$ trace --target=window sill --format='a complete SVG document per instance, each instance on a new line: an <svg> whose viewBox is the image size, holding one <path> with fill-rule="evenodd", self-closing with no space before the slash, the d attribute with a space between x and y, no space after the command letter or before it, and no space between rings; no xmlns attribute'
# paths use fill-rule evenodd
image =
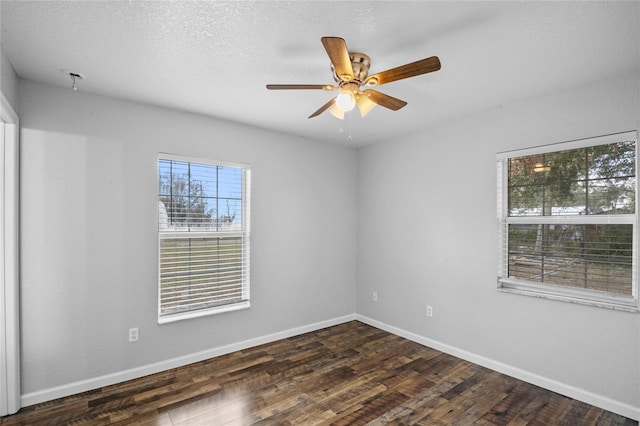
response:
<svg viewBox="0 0 640 426"><path fill-rule="evenodd" d="M576 304L632 313L640 313L640 307L629 304L617 303L612 301L596 300L569 294L551 293L542 289L537 289L505 286L504 284L500 284L500 286L496 289L500 292L505 293L515 294L533 297Z"/></svg>
<svg viewBox="0 0 640 426"><path fill-rule="evenodd" d="M227 305L219 307L191 312L179 313L158 318L158 324L164 324L184 320L219 314L229 312L251 308L249 300L244 302L236 303L231 305Z"/></svg>

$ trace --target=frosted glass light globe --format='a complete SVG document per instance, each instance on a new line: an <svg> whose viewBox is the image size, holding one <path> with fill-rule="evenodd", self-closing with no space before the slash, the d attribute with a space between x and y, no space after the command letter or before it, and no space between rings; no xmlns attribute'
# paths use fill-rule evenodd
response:
<svg viewBox="0 0 640 426"><path fill-rule="evenodd" d="M338 107L344 111L351 111L355 107L356 103L355 98L352 93L344 92L336 97L336 103Z"/></svg>

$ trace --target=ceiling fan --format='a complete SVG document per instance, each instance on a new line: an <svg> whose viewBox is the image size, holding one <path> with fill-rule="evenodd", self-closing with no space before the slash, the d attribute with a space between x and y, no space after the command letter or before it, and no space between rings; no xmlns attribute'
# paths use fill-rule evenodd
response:
<svg viewBox="0 0 640 426"><path fill-rule="evenodd" d="M379 105L395 111L405 106L406 102L375 90L362 87L376 86L411 77L439 70L441 65L438 57L434 56L374 74L368 75L371 60L366 54L348 51L345 40L339 37L322 37L321 41L331 61L331 67L336 85L308 84L267 84L266 88L272 90L308 89L315 90L337 91L341 92L307 118L313 118L328 110L331 114L340 119L344 119L344 112L351 110L357 105L363 118L374 106Z"/></svg>

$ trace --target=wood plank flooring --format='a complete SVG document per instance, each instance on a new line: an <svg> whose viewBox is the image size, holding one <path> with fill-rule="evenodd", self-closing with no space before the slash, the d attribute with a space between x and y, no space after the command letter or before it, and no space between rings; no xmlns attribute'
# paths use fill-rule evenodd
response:
<svg viewBox="0 0 640 426"><path fill-rule="evenodd" d="M24 408L18 414L1 418L0 425L153 425L157 426L212 425L383 425L637 425L637 422L481 367L358 322L354 321L333 327L274 342L150 376Z"/></svg>

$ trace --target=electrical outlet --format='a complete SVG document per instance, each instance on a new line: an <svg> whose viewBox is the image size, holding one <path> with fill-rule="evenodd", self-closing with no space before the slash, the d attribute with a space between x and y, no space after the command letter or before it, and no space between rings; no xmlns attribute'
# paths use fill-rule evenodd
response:
<svg viewBox="0 0 640 426"><path fill-rule="evenodd" d="M139 337L139 331L137 327L133 328L130 328L129 331L129 342L133 342L138 341Z"/></svg>
<svg viewBox="0 0 640 426"><path fill-rule="evenodd" d="M426 310L426 314L428 317L432 317L433 315L433 310L432 306L428 305L427 304Z"/></svg>
<svg viewBox="0 0 640 426"><path fill-rule="evenodd" d="M379 301L378 300L378 294L375 290L372 295L372 300L375 302Z"/></svg>

